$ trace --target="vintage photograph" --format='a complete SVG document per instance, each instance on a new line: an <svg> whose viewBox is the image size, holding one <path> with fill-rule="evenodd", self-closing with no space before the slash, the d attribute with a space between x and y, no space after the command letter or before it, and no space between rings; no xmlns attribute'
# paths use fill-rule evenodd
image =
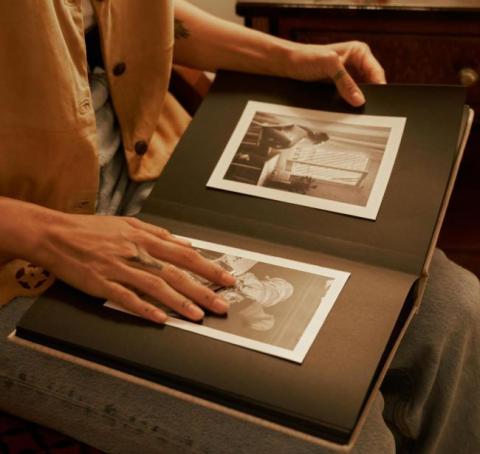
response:
<svg viewBox="0 0 480 454"><path fill-rule="evenodd" d="M207 186L310 207L372 219L376 218L392 171L407 119L400 117L368 116L319 111L249 101L225 149L208 182Z"/></svg>
<svg viewBox="0 0 480 454"><path fill-rule="evenodd" d="M290 360L298 363L302 362L347 280L350 273L299 262L192 239L189 238L195 248L204 256L216 262L237 277L236 286L225 288L212 287L229 305L228 318L207 314L201 324L194 323L182 318L175 313L161 306L169 315L168 325ZM110 307L122 310L111 303L106 303Z"/></svg>

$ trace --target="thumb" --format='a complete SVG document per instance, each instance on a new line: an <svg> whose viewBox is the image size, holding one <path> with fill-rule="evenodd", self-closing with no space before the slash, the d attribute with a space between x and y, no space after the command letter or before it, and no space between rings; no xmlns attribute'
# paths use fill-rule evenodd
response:
<svg viewBox="0 0 480 454"><path fill-rule="evenodd" d="M341 96L350 104L355 107L365 104L365 98L362 92L342 63L339 58L335 60L335 64L331 66L327 74L334 82Z"/></svg>

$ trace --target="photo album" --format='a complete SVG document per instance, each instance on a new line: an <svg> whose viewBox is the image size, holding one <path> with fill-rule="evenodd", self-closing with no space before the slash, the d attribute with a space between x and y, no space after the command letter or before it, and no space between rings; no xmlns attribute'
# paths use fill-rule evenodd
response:
<svg viewBox="0 0 480 454"><path fill-rule="evenodd" d="M32 306L19 323L11 340L75 361L124 373L196 399L201 404L261 424L265 421L286 432L343 445L354 439L405 331L421 303L431 259L473 119L473 113L465 104L465 88L452 86L362 85L367 104L355 109L342 100L331 83L307 82L221 71L179 143L138 217L189 240L198 252L236 276L236 284L231 287L218 287L191 274L222 297L230 305L226 318L207 312L201 323L193 323L171 312L166 325L160 326L125 312L115 304L94 298L58 282ZM151 302L162 307L162 301Z"/></svg>

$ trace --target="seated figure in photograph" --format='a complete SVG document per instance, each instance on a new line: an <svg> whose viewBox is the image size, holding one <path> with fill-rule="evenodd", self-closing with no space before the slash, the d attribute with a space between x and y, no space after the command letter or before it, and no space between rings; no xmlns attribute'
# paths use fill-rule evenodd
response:
<svg viewBox="0 0 480 454"><path fill-rule="evenodd" d="M172 62L208 71L224 69L293 78L306 81L330 79L346 102L358 107L366 101L357 82L385 83L384 71L365 43L355 42L315 45L293 43L230 23L199 10L186 1L54 0L30 1L19 0L0 3L0 132L1 136L0 173L0 409L42 423L109 452L243 452L248 443L264 452L297 452L294 440L283 446L274 432L271 437L249 440L249 433L237 433L217 415L207 422L181 412L181 401L172 402L151 390L6 343L6 338L35 297L51 284L54 276L89 294L112 301L156 323L165 323L166 313L138 296L143 293L190 319L201 320L205 309L222 315L229 305L209 288L189 278L186 270L224 287L235 284L234 277L164 229L127 217L138 212L190 118L167 91ZM382 394L378 396L353 452L371 454L395 453L395 438L416 453L480 452L480 400L478 382L480 374L480 315L478 279L437 252L432 263L430 280L421 311L403 341L389 376L385 412Z"/></svg>
<svg viewBox="0 0 480 454"><path fill-rule="evenodd" d="M283 278L267 276L261 280L253 272L246 272L238 277L235 286L222 290L219 294L229 305L229 309L233 308L239 314L241 318L248 327L256 331L267 331L272 329L275 324L275 316L265 311L266 308L272 307L289 299L292 295L294 291L292 284Z"/></svg>

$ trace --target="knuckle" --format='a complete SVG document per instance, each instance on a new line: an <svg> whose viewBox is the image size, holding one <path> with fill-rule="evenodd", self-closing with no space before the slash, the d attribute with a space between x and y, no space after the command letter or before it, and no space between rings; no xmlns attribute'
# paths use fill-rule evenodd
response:
<svg viewBox="0 0 480 454"><path fill-rule="evenodd" d="M120 287L122 288L118 288L115 292L115 298L118 303L122 304L126 304L133 303L134 299L133 293L125 287Z"/></svg>
<svg viewBox="0 0 480 454"><path fill-rule="evenodd" d="M336 64L340 62L340 58L338 54L333 50L327 50L324 57L330 64Z"/></svg>
<svg viewBox="0 0 480 454"><path fill-rule="evenodd" d="M212 268L212 272L214 279L218 281L219 280L222 278L224 271L224 269L218 266L213 265Z"/></svg>
<svg viewBox="0 0 480 454"><path fill-rule="evenodd" d="M180 280L186 277L186 274L179 269L179 268L171 264L166 264L164 270L167 275L171 278L175 280Z"/></svg>
<svg viewBox="0 0 480 454"><path fill-rule="evenodd" d="M181 251L180 256L183 262L190 264L196 262L199 258L200 256L195 250L186 248Z"/></svg>
<svg viewBox="0 0 480 454"><path fill-rule="evenodd" d="M165 295L169 294L169 292L171 288L168 283L163 280L164 279L156 278L155 284L154 285L154 289L155 293Z"/></svg>
<svg viewBox="0 0 480 454"><path fill-rule="evenodd" d="M143 282L146 288L150 289L154 289L155 288L157 284L157 280L154 275L150 274L151 273L146 273L143 277Z"/></svg>
<svg viewBox="0 0 480 454"><path fill-rule="evenodd" d="M129 241L138 244L138 245L143 247L146 243L148 239L146 232L145 232L141 229L133 228L128 232L127 237Z"/></svg>
<svg viewBox="0 0 480 454"><path fill-rule="evenodd" d="M120 253L121 257L129 258L130 257L135 257L137 253L137 248L133 242L129 241L123 241L121 245L120 246Z"/></svg>
<svg viewBox="0 0 480 454"><path fill-rule="evenodd" d="M165 284L163 280L150 273L148 273L143 276L144 285L148 288L150 292L156 290L163 290L165 286Z"/></svg>
<svg viewBox="0 0 480 454"><path fill-rule="evenodd" d="M81 272L82 275L85 280L85 282L91 282L89 283L98 282L100 280L104 273L98 267L90 266L85 266Z"/></svg>
<svg viewBox="0 0 480 454"><path fill-rule="evenodd" d="M344 86L345 89L351 91L356 91L357 87L356 83L354 82L352 78L348 77L345 77L343 82Z"/></svg>
<svg viewBox="0 0 480 454"><path fill-rule="evenodd" d="M99 262L99 271L105 275L109 275L111 274L111 270L116 269L118 269L119 263L119 262L118 258L116 254L112 254L102 258ZM92 269L90 269L94 272L96 271Z"/></svg>
<svg viewBox="0 0 480 454"><path fill-rule="evenodd" d="M162 227L157 227L157 231L159 236L164 237L162 238L169 237L171 235L169 231L166 229Z"/></svg>
<svg viewBox="0 0 480 454"><path fill-rule="evenodd" d="M193 304L191 300L185 297L182 297L180 300L180 305L185 308L189 308L194 305Z"/></svg>
<svg viewBox="0 0 480 454"><path fill-rule="evenodd" d="M152 311L152 307L148 305L142 305L141 310L144 314L149 315Z"/></svg>
<svg viewBox="0 0 480 454"><path fill-rule="evenodd" d="M141 228L143 223L139 219L132 217L128 216L125 216L121 217L122 220L131 226L137 228Z"/></svg>
<svg viewBox="0 0 480 454"><path fill-rule="evenodd" d="M351 45L357 47L365 47L366 45L366 43L362 41L358 40L353 40L352 42L351 40Z"/></svg>
<svg viewBox="0 0 480 454"><path fill-rule="evenodd" d="M370 53L371 51L371 49L369 45L365 42L360 41L359 40L358 45L362 50L367 52Z"/></svg>
<svg viewBox="0 0 480 454"><path fill-rule="evenodd" d="M206 287L202 298L205 304L212 304L214 300L215 300L217 296L216 293L211 290L207 288Z"/></svg>

